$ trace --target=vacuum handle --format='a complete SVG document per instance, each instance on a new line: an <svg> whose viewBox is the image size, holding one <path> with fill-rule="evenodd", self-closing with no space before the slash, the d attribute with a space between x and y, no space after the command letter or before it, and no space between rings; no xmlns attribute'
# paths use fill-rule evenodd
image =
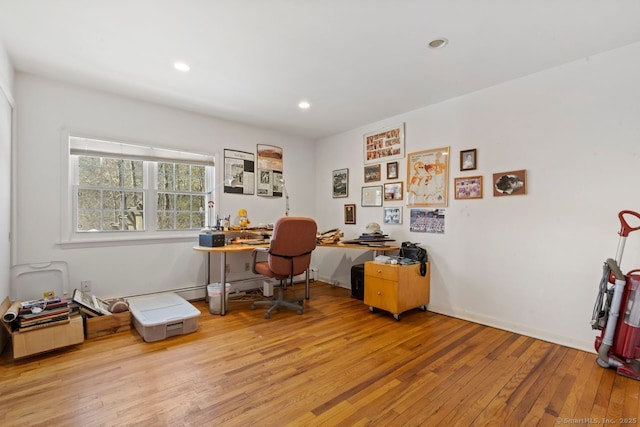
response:
<svg viewBox="0 0 640 427"><path fill-rule="evenodd" d="M625 277L618 265L616 261L610 258L606 260L606 262L614 276L617 280L621 280L624 281Z"/></svg>
<svg viewBox="0 0 640 427"><path fill-rule="evenodd" d="M640 230L640 225L637 227L631 227L628 223L624 217L624 215L631 215L635 217L640 221L640 214L633 211L627 210L619 212L618 216L621 223L621 228L619 234L622 237L627 237L629 233L633 231Z"/></svg>

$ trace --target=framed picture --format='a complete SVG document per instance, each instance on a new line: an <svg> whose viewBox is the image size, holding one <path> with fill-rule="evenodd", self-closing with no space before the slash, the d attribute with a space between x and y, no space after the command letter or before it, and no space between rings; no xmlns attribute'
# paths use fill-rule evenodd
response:
<svg viewBox="0 0 640 427"><path fill-rule="evenodd" d="M454 185L455 193L454 195L455 199L478 199L483 197L483 185L482 176L471 176L473 177L454 178Z"/></svg>
<svg viewBox="0 0 640 427"><path fill-rule="evenodd" d="M512 171L493 174L493 195L496 197L518 195L526 195L526 170L519 170L517 171Z"/></svg>
<svg viewBox="0 0 640 427"><path fill-rule="evenodd" d="M364 182L371 182L380 181L381 179L381 167L380 163L375 165L364 166Z"/></svg>
<svg viewBox="0 0 640 427"><path fill-rule="evenodd" d="M348 169L341 169L332 171L332 189L333 198L348 197Z"/></svg>
<svg viewBox="0 0 640 427"><path fill-rule="evenodd" d="M384 183L384 201L399 201L403 199L403 182L394 182L390 183Z"/></svg>
<svg viewBox="0 0 640 427"><path fill-rule="evenodd" d="M382 206L383 194L383 187L380 185L376 186L368 186L362 187L361 202L361 206L365 207L378 206Z"/></svg>
<svg viewBox="0 0 640 427"><path fill-rule="evenodd" d="M402 224L402 207L384 207L383 224L392 224L390 225Z"/></svg>
<svg viewBox="0 0 640 427"><path fill-rule="evenodd" d="M389 160L403 158L405 146L404 123L402 124L381 129L364 135L364 164L375 163L384 160Z"/></svg>
<svg viewBox="0 0 640 427"><path fill-rule="evenodd" d="M445 232L445 209L411 209L410 214L410 223L409 232L420 232L442 234Z"/></svg>
<svg viewBox="0 0 640 427"><path fill-rule="evenodd" d="M344 207L344 223L347 224L356 224L356 205L354 204L345 204Z"/></svg>
<svg viewBox="0 0 640 427"><path fill-rule="evenodd" d="M388 163L387 164L387 179L398 179L398 162L390 162Z"/></svg>
<svg viewBox="0 0 640 427"><path fill-rule="evenodd" d="M449 147L444 147L411 153L407 155L407 204L410 206L421 206L444 207L448 204L449 151Z"/></svg>
<svg viewBox="0 0 640 427"><path fill-rule="evenodd" d="M460 151L460 171L475 170L477 167L477 149L466 150Z"/></svg>

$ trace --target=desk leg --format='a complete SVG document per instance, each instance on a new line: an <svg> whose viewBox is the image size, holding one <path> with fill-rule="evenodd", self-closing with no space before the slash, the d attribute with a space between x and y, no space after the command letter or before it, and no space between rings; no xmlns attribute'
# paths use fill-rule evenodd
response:
<svg viewBox="0 0 640 427"><path fill-rule="evenodd" d="M211 258L211 252L206 252L207 261L206 263L205 294L205 300L208 304L209 300L208 291L207 285L208 286L210 282L210 278Z"/></svg>
<svg viewBox="0 0 640 427"><path fill-rule="evenodd" d="M307 269L305 273L306 275L306 282L305 295L305 299L307 299L307 301L310 297L310 284L309 273L309 269Z"/></svg>
<svg viewBox="0 0 640 427"><path fill-rule="evenodd" d="M221 290L220 295L221 301L220 305L221 309L220 311L220 315L225 316L227 308L226 305L226 297L225 299L226 293L226 252L221 252L220 255L221 263L220 267L221 271Z"/></svg>

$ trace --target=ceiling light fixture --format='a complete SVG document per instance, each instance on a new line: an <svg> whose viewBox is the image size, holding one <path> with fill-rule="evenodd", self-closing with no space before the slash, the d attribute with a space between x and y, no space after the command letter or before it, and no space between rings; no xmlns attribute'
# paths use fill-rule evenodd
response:
<svg viewBox="0 0 640 427"><path fill-rule="evenodd" d="M310 103L306 101L301 101L300 103L299 101L298 107L301 109L309 109L310 107Z"/></svg>
<svg viewBox="0 0 640 427"><path fill-rule="evenodd" d="M435 49L439 49L444 47L448 44L448 40L445 38L441 37L433 40L428 44L430 48Z"/></svg>
<svg viewBox="0 0 640 427"><path fill-rule="evenodd" d="M174 68L177 70L185 72L190 71L190 67L188 64L181 62L175 62L174 64Z"/></svg>

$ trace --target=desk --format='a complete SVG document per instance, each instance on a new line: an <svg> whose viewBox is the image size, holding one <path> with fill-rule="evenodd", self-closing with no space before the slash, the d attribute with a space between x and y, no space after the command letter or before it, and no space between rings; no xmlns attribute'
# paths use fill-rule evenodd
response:
<svg viewBox="0 0 640 427"><path fill-rule="evenodd" d="M259 245L233 244L217 247L194 246L193 249L207 254L206 278L207 286L210 282L211 253L216 253L220 255L220 276L221 290L220 294L221 302L221 306L220 315L226 315L226 301L225 294L226 290L225 286L226 282L226 254L233 252L251 252L255 248L269 248L269 243ZM317 244L318 247L326 247L340 249L355 249L369 251L374 251L374 257L381 252L391 251L400 249L399 247L393 246L370 246L358 244L345 244L341 243L331 244L322 244ZM307 269L306 276L305 299L309 299L310 295L310 289L309 272Z"/></svg>

